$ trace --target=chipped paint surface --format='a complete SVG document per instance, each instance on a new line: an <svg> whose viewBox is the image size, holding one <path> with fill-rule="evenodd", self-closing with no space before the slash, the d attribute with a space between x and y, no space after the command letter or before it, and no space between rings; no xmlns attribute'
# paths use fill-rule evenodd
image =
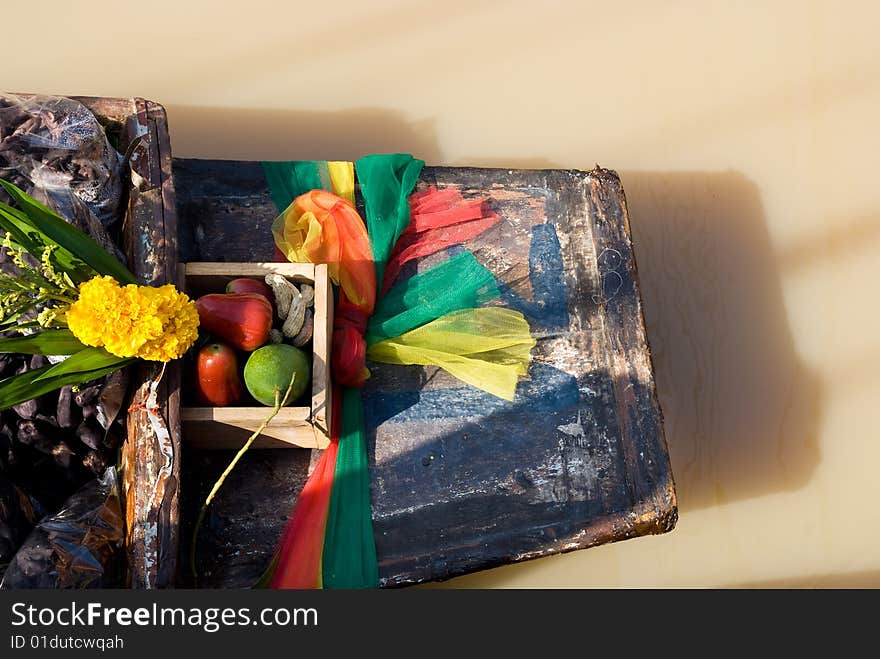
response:
<svg viewBox="0 0 880 659"><path fill-rule="evenodd" d="M571 423L557 426L557 430L576 439L580 439L583 440L586 436L586 430L581 421L581 411L578 410L576 421Z"/></svg>
<svg viewBox="0 0 880 659"><path fill-rule="evenodd" d="M144 549L142 556L143 563L142 570L138 571L142 578L141 588L148 589L155 587L155 571L158 566L158 558L160 551L158 533L158 524L154 514L160 507L164 497L166 480L171 476L175 457L172 439L158 402L158 388L165 373L164 364L158 375L149 383L148 394L144 404L145 412L162 460L150 484L141 483L139 487L147 493L149 514L142 524Z"/></svg>
<svg viewBox="0 0 880 659"><path fill-rule="evenodd" d="M123 482L126 518L126 545L129 585L137 589L171 585L174 576L177 552L177 472L179 468L174 451L177 442L178 410L171 402L176 400L177 365L169 366L172 376L163 382L154 365L139 363L128 369L134 380L134 392L127 416L127 438L122 449ZM122 224L122 240L126 258L133 274L144 284L163 284L174 279L177 261L177 224L171 168L170 143L164 109L155 103L140 98L120 99L93 98L81 100L96 114L121 127L120 147L128 156L129 192L125 218Z"/></svg>

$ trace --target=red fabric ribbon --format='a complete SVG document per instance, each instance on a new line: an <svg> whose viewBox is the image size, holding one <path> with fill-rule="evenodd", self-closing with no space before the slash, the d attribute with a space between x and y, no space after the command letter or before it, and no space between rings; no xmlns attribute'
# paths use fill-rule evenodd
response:
<svg viewBox="0 0 880 659"><path fill-rule="evenodd" d="M315 469L306 482L287 521L275 554L280 558L270 581L270 588L313 589L322 587L320 566L323 549L325 529L336 463L341 412L341 393L338 386L332 391L331 442L321 455Z"/></svg>
<svg viewBox="0 0 880 659"><path fill-rule="evenodd" d="M368 316L362 308L348 301L344 292L340 291L339 298L335 311L331 361L333 375L336 381L343 385L353 387L362 387L369 376L369 371L366 367L366 344L364 336L367 328Z"/></svg>
<svg viewBox="0 0 880 659"><path fill-rule="evenodd" d="M502 218L491 210L485 200L466 201L456 188L437 189L432 186L409 197L411 214L410 224L401 235L391 253L383 278L381 295L385 294L397 278L403 266L413 259L430 255L450 246L463 243L479 235L497 223Z"/></svg>

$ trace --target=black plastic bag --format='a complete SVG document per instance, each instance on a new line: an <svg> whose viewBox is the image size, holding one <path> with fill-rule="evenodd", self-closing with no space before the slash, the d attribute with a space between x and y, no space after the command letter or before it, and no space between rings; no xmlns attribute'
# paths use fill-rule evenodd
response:
<svg viewBox="0 0 880 659"><path fill-rule="evenodd" d="M82 104L72 99L54 96L20 96L0 93L0 177L10 181L91 236L105 248L118 256L118 251L106 229L118 219L123 187L121 176L122 157L110 144L103 128L92 113ZM0 200L9 201L1 190Z"/></svg>
<svg viewBox="0 0 880 659"><path fill-rule="evenodd" d="M26 494L23 490L7 479L4 475L0 472L0 576L2 574L20 546L44 513L39 503Z"/></svg>
<svg viewBox="0 0 880 659"><path fill-rule="evenodd" d="M40 522L15 555L5 573L0 589L47 588L110 588L120 586L119 570L124 529L116 470L110 466L101 477L87 484L74 494L57 513L47 516Z"/></svg>

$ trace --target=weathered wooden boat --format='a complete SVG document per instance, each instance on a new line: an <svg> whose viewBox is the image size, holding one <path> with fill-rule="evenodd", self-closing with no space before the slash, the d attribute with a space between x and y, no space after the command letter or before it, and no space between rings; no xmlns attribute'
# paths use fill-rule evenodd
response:
<svg viewBox="0 0 880 659"><path fill-rule="evenodd" d="M617 174L609 170L521 170L425 167L419 185L455 186L468 196L485 196L505 221L467 245L498 278L505 303L524 312L538 341L528 379L521 384L512 404L465 386L438 369L374 364L364 397L372 477L373 517L382 585L395 586L445 579L472 571L672 529L677 519L676 500L645 331L624 191ZM144 99L78 98L98 116L121 150L132 150L123 245L133 271L145 284L178 283L178 262L268 262L274 257L269 227L276 213L259 162L172 159L164 108ZM168 365L156 393L164 424L149 416L145 403L160 369L146 364L137 368L124 449L128 580L135 589L191 584L182 560L198 505L229 459L229 451L205 449L204 442L188 445L181 433L181 365ZM236 469L213 504L199 548L200 586L250 587L264 570L286 519L315 459L312 448L253 449Z"/></svg>

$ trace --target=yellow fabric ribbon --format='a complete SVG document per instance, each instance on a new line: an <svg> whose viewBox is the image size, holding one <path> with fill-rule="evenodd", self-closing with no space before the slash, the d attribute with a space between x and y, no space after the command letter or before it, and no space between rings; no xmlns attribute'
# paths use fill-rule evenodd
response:
<svg viewBox="0 0 880 659"><path fill-rule="evenodd" d="M397 337L380 341L367 348L367 358L377 362L406 365L413 364L438 366L466 383L509 401L514 399L518 376L527 374L530 351L537 342L530 335L528 323L520 312L500 307L482 307L474 309L453 312Z"/></svg>
<svg viewBox="0 0 880 659"><path fill-rule="evenodd" d="M272 230L278 249L292 262L327 263L329 278L342 288L348 300L368 315L373 311L376 293L375 269L367 230L354 205L346 199L326 190L312 190L297 197L273 222ZM342 190L353 196L353 185ZM335 169L330 168L332 180ZM339 184L346 184L343 178Z"/></svg>
<svg viewBox="0 0 880 659"><path fill-rule="evenodd" d="M353 205L355 204L355 182L354 163L349 161L328 161L327 165L333 192L346 200Z"/></svg>

